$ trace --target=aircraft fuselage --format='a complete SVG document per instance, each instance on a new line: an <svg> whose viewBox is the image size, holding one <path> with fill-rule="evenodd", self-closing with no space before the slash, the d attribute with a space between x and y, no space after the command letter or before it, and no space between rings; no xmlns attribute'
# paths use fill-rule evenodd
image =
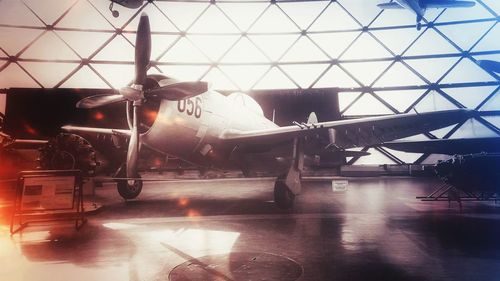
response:
<svg viewBox="0 0 500 281"><path fill-rule="evenodd" d="M236 148L220 144L219 137L226 129L245 131L274 128L278 126L263 116L260 106L250 97L241 93L236 93L226 96L213 91L209 91L198 96L183 100L175 101L162 100L155 122L147 132L141 135L141 143L156 151L177 157L197 165L223 167L227 165L231 152Z"/></svg>

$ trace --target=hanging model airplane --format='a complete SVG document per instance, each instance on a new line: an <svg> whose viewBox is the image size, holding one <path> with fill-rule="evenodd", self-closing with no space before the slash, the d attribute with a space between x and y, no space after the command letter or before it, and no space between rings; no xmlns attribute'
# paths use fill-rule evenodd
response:
<svg viewBox="0 0 500 281"><path fill-rule="evenodd" d="M393 2L379 4L376 5L382 9L406 9L412 11L416 16L416 23L417 30L421 30L422 25L421 22L427 9L432 8L464 8L476 6L474 1L445 0L394 0Z"/></svg>
<svg viewBox="0 0 500 281"><path fill-rule="evenodd" d="M127 118L130 130L68 126L63 127L65 131L109 135L128 139L128 148L126 162L117 174L117 189L121 196L127 199L135 198L142 191L142 183L138 171L138 161L142 146L164 154L174 156L202 167L224 168L235 163L241 167L245 164L239 161L243 156L289 145L292 160L287 169L276 181L274 189L275 202L279 207L288 208L292 206L295 197L301 191L301 174L304 158L304 148L321 135L329 139L328 149L342 151L348 148L371 145L439 129L468 119L470 114L468 110L457 110L423 113L416 113L325 122L295 123L290 126L280 127L264 117L261 107L250 97L242 93L234 93L227 96L208 89L207 82L182 82L160 75L147 75L147 70L150 63L151 41L150 29L148 15L142 14L137 31L135 55L136 76L133 85L120 89L118 93L86 97L79 102L76 107L90 109L118 102L127 102ZM153 120L146 130L141 131L143 120L139 120L145 105L157 103L158 107Z"/></svg>

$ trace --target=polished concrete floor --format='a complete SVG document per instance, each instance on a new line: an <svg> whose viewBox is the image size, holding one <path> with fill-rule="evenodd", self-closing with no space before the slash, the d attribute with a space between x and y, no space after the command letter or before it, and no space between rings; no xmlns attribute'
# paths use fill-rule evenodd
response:
<svg viewBox="0 0 500 281"><path fill-rule="evenodd" d="M275 208L272 201L273 180L269 179L221 180L147 183L139 199L125 202L118 196L112 183L96 189L96 195L87 199L103 205L98 211L88 215L88 223L79 231L74 230L71 223L40 225L33 225L10 237L8 227L12 191L4 188L0 197L0 281L29 280L133 280L351 280L500 280L500 208L491 203L464 203L462 213L455 202L449 207L447 202L419 202L414 197L429 193L437 182L429 179L395 178L349 179L348 191L333 192L330 180L305 181L303 194L298 198L294 210L285 211Z"/></svg>

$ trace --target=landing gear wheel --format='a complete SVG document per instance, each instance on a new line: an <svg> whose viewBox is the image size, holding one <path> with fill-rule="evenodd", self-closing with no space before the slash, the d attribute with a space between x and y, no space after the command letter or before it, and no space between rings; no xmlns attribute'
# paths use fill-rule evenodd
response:
<svg viewBox="0 0 500 281"><path fill-rule="evenodd" d="M143 184L142 180L133 180L133 184L129 184L129 181L125 180L117 180L117 188L118 192L122 198L126 199L126 200L135 198L141 193ZM122 178L126 177L124 168L118 173L117 177ZM140 178L140 176L136 174L135 178Z"/></svg>
<svg viewBox="0 0 500 281"><path fill-rule="evenodd" d="M422 29L422 23L418 22L420 23L417 23L416 27L418 32L419 31Z"/></svg>
<svg viewBox="0 0 500 281"><path fill-rule="evenodd" d="M292 208L294 204L295 196L289 188L285 183L285 178L280 177L276 180L274 188L274 200L277 207L281 209L288 209Z"/></svg>

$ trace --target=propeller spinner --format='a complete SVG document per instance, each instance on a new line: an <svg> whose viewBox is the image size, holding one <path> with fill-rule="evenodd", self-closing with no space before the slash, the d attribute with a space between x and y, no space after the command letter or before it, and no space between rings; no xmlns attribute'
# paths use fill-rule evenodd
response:
<svg viewBox="0 0 500 281"><path fill-rule="evenodd" d="M121 88L118 92L114 91L112 94L91 96L80 100L77 104L77 108L82 108L89 109L124 101L132 105L133 109L133 113L131 125L131 133L127 155L126 166L126 174L127 178L134 178L138 177L137 169L138 155L140 148L138 125L138 113L139 109L146 98L173 100L181 100L204 93L208 90L208 84L205 82L183 82L173 79L169 79L162 81L160 87L152 89L144 89L147 78L147 71L150 63L151 49L151 36L149 18L144 12L140 17L135 44L135 79L132 85ZM134 180L127 180L128 184L132 189L136 183Z"/></svg>

